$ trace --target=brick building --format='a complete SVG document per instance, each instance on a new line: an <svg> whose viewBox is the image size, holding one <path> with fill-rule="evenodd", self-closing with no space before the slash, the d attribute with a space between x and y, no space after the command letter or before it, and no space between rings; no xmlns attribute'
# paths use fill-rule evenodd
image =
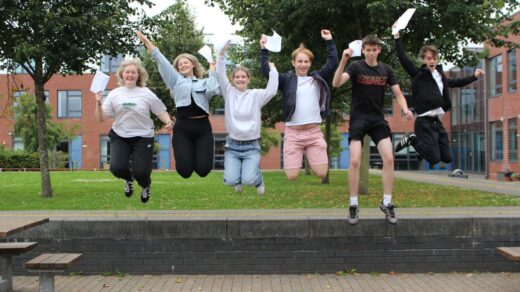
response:
<svg viewBox="0 0 520 292"><path fill-rule="evenodd" d="M397 170L448 170L459 168L469 172L486 173L492 178L497 178L497 173L507 171L520 172L520 165L518 161L518 130L520 114L520 94L517 89L518 71L518 50L512 49L488 47L490 55L478 66L487 70L486 78L473 83L463 88L452 89L451 94L453 110L443 117L443 122L451 137L451 146L454 162L447 165L440 163L433 166L423 161L417 161L413 147L405 149L395 155L395 165ZM111 125L110 121L99 123L95 120L94 113L95 100L93 95L89 90L93 74L79 75L55 76L47 83L45 88L49 103L53 109L53 120L67 124L79 124L81 128L77 137L60 145L58 149L69 153L69 167L84 169L98 169L106 167L110 149L107 134ZM32 80L28 75L19 70L16 75L0 74L0 143L8 148L20 149L24 147L21 139L12 135L13 122L9 114L10 103L24 91L31 91L34 87ZM413 130L413 123L404 118L395 100L388 98L385 105L385 114L392 130L394 144L406 133ZM214 168L223 169L224 144L226 135L224 123L223 109L217 109L210 118L215 138L215 153ZM155 159L155 167L161 169L176 169L171 146L171 133L159 132L156 141L162 146ZM344 149L339 156L331 158L331 168L349 168L348 122L339 128L343 137L341 144ZM283 166L282 155L283 144L273 149L261 159L261 169L279 169ZM112 75L106 93L117 86L114 74L122 57L111 59L105 56L101 63L101 70ZM461 77L473 74L475 67L450 70L451 77ZM371 165L377 165L380 159L374 144L371 146ZM519 35L509 38L516 43L520 42ZM280 123L276 128L282 134L284 125ZM520 19L520 13L515 13L514 20Z"/></svg>

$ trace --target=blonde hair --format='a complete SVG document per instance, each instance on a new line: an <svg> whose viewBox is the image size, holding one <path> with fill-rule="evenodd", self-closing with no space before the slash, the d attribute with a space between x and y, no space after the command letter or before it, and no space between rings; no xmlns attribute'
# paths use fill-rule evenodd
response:
<svg viewBox="0 0 520 292"><path fill-rule="evenodd" d="M232 79L234 78L236 73L240 71L241 71L245 72L248 78L251 78L251 74L249 69L246 67L238 66L232 71L231 75Z"/></svg>
<svg viewBox="0 0 520 292"><path fill-rule="evenodd" d="M136 58L128 60L123 60L120 65L117 71L117 73L118 85L123 86L125 85L124 81L122 76L123 72L127 66L133 65L137 68L138 74L138 79L136 83L136 86L140 87L144 87L146 86L146 82L149 78L149 76L147 72L143 66L140 59Z"/></svg>
<svg viewBox="0 0 520 292"><path fill-rule="evenodd" d="M295 60L298 54L301 53L307 56L312 63L313 59L313 54L310 50L305 47L303 43L301 43L299 47L292 52L292 60Z"/></svg>
<svg viewBox="0 0 520 292"><path fill-rule="evenodd" d="M201 65L196 57L190 54L186 53L182 53L175 58L173 64L174 68L178 71L178 64L181 58L185 58L189 60L194 66L193 71L193 75L197 77L198 79L202 79L205 73L205 71L202 65Z"/></svg>

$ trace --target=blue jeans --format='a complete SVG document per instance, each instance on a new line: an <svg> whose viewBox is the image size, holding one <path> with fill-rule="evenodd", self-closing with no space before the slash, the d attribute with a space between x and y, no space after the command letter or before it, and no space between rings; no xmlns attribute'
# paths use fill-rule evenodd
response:
<svg viewBox="0 0 520 292"><path fill-rule="evenodd" d="M254 186L258 186L262 184L262 176L260 170L260 147L258 139L249 141L237 141L228 137L226 141L224 159L225 157L224 166L224 182L226 185L233 186L240 184Z"/></svg>

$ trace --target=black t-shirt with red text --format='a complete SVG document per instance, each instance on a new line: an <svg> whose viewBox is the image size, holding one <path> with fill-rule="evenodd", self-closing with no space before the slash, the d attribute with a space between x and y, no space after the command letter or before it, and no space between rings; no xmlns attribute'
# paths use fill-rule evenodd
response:
<svg viewBox="0 0 520 292"><path fill-rule="evenodd" d="M346 71L349 75L352 82L352 98L350 114L351 118L358 113L373 115L380 115L384 117L383 111L385 94L385 89L387 85L392 86L398 84L397 79L393 70L390 66L382 62L378 62L377 66L372 67L367 64L365 60L359 60L353 62L347 67Z"/></svg>

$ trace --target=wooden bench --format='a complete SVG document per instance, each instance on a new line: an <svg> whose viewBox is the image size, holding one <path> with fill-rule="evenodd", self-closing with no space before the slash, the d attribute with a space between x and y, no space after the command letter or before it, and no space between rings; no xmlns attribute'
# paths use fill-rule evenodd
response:
<svg viewBox="0 0 520 292"><path fill-rule="evenodd" d="M35 272L39 273L39 291L44 292L50 292L54 291L54 276L58 273L63 273L67 269L72 266L75 262L79 260L82 254L72 253L61 253L59 254L43 254L25 263L25 267L27 268L29 272Z"/></svg>
<svg viewBox="0 0 520 292"><path fill-rule="evenodd" d="M497 251L502 255L513 261L520 261L520 247L497 247Z"/></svg>
<svg viewBox="0 0 520 292"><path fill-rule="evenodd" d="M29 251L34 248L37 244L37 242L2 242L0 245L0 274L3 276L0 280L0 291L13 291L13 280L12 282L13 273L12 260L13 256L17 256Z"/></svg>

